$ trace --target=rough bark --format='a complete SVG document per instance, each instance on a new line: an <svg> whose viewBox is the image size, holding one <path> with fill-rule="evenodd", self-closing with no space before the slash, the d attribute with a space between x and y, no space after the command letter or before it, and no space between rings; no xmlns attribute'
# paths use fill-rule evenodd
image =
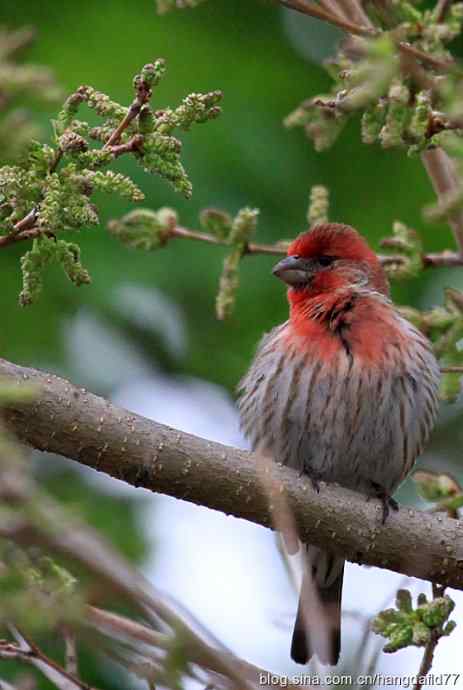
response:
<svg viewBox="0 0 463 690"><path fill-rule="evenodd" d="M463 590L463 522L440 515L403 507L390 515L385 526L381 524L382 508L377 500L366 501L363 496L337 486L322 483L318 494L309 482L290 469L269 462L265 466L265 482L253 454L206 440L165 426L115 406L108 401L53 374L19 366L0 359L0 377L18 383L35 384L40 392L32 405L15 405L5 412L7 423L20 439L34 448L59 454L133 485L188 501L268 527L272 527L272 504L277 505L283 492L293 513L301 539L319 546L327 547L352 561L386 568Z"/></svg>

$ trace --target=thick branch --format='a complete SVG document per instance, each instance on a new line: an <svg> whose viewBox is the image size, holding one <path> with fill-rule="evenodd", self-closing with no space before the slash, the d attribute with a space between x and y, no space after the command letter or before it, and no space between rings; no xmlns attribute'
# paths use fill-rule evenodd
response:
<svg viewBox="0 0 463 690"><path fill-rule="evenodd" d="M13 406L5 413L7 421L17 436L35 448L60 454L134 485L173 496L269 527L271 523L270 503L274 500L262 486L262 476L257 472L255 456L247 452L221 445L175 430L114 406L109 402L52 374L19 366L0 359L0 376L20 385L24 382L37 385L40 391L37 401L30 407ZM381 525L382 508L377 501L367 502L363 496L336 486L322 484L320 493L315 492L310 483L291 470L269 462L266 468L275 492L285 489L302 540L330 549L352 561L382 567L463 589L463 523L446 517L405 508L390 516L385 527Z"/></svg>

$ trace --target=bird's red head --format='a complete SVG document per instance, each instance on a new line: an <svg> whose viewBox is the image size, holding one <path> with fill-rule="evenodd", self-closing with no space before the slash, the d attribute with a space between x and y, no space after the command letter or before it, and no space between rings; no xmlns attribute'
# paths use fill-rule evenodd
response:
<svg viewBox="0 0 463 690"><path fill-rule="evenodd" d="M289 246L286 258L279 262L272 271L275 275L289 285L288 295L291 304L303 302L318 295L331 293L342 288L366 287L388 295L389 289L387 278L378 258L358 232L350 226L336 223L327 223L315 226L310 230L298 236Z"/></svg>

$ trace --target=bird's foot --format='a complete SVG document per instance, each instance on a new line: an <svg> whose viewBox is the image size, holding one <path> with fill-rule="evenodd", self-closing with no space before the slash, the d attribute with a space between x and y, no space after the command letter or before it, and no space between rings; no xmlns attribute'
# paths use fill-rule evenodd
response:
<svg viewBox="0 0 463 690"><path fill-rule="evenodd" d="M313 488L318 494L320 491L320 482L322 478L321 473L315 470L305 468L300 472L300 476L305 475L310 479Z"/></svg>
<svg viewBox="0 0 463 690"><path fill-rule="evenodd" d="M384 525L389 515L391 510L395 511L399 511L399 505L397 501L393 498L390 495L381 485L375 482L371 482L372 487L375 493L375 495L382 503L383 511L382 520L382 524Z"/></svg>

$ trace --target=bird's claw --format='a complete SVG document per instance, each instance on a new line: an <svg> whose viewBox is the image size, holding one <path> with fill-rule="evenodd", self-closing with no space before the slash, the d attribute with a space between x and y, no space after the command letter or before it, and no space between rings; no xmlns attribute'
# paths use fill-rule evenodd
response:
<svg viewBox="0 0 463 690"><path fill-rule="evenodd" d="M391 510L395 511L399 511L399 505L397 501L389 495L389 493L380 485L375 482L372 482L372 486L375 492L375 496L382 502L383 513L382 518L382 524L384 525L389 515Z"/></svg>
<svg viewBox="0 0 463 690"><path fill-rule="evenodd" d="M309 477L313 488L318 494L320 491L320 482L318 478L314 477Z"/></svg>
<svg viewBox="0 0 463 690"><path fill-rule="evenodd" d="M300 477L303 473L309 478L311 483L314 490L318 493L320 492L320 487L321 475L317 471L304 469L300 473Z"/></svg>
<svg viewBox="0 0 463 690"><path fill-rule="evenodd" d="M399 510L399 505L397 501L391 497L386 496L381 499L383 504L383 511L382 524L384 525L386 521L391 509L396 512Z"/></svg>

